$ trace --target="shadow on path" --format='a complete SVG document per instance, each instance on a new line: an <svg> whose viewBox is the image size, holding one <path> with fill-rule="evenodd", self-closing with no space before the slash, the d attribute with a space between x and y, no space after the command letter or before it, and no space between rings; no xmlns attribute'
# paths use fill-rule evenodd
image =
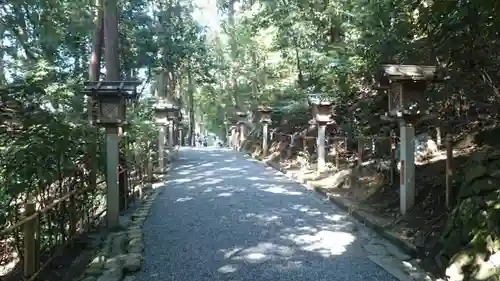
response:
<svg viewBox="0 0 500 281"><path fill-rule="evenodd" d="M151 213L144 227L146 248L144 269L137 276L137 281L162 280L200 281L209 280L274 281L307 280L316 281L327 280L332 281L341 280L394 281L393 277L366 258L366 253L362 250L357 225L342 212L272 169L245 158L239 153L222 149L202 149L184 148L180 152L160 195L153 206Z"/></svg>

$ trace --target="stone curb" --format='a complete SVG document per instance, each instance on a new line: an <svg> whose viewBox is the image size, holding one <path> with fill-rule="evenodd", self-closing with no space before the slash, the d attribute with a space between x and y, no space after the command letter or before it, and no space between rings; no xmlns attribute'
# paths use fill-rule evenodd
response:
<svg viewBox="0 0 500 281"><path fill-rule="evenodd" d="M150 212L152 204L160 192L160 188L147 193L142 200L142 204L136 209L132 215L130 223L124 229L110 233L103 245L87 266L82 276L74 280L87 281L131 281L135 279L132 274L142 269L143 261L144 242L143 235L143 225Z"/></svg>
<svg viewBox="0 0 500 281"><path fill-rule="evenodd" d="M289 173L278 163L267 160L260 160L248 152L248 157L258 162L266 165L280 172L294 181L300 184L306 189L314 192L329 200L332 203L347 213L355 219L369 228L395 246L402 250L403 253L413 258L417 258L417 251L416 246L399 238L396 234L386 229L382 226L372 221L359 211L353 209L340 199L332 196L329 196L325 190L311 184L306 180L298 179L296 176ZM398 274L397 270L393 270L389 267L379 264L378 260L370 259L380 266L387 270L395 277L400 280L421 280L430 281L434 280L438 281L442 280L427 272L422 275L415 271L414 265L407 262L403 262L408 270L404 270L411 276L402 276Z"/></svg>
<svg viewBox="0 0 500 281"><path fill-rule="evenodd" d="M360 211L355 210L349 207L347 203L343 202L342 199L336 198L330 195L323 189L319 187L311 186L312 189L329 200L330 201L351 215L356 219L375 231L390 242L401 248L409 255L413 257L417 257L417 248L412 244L406 241L401 239L394 233L386 229L378 223L373 222L365 215Z"/></svg>

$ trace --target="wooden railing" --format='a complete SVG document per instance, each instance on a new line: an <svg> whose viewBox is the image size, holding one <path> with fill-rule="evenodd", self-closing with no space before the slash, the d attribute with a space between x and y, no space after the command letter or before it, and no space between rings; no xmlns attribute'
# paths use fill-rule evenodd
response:
<svg viewBox="0 0 500 281"><path fill-rule="evenodd" d="M0 231L0 247L3 243L4 250L0 248L0 253L8 253L14 251L18 253L18 260L23 266L24 281L36 280L44 269L65 249L71 246L79 234L89 231L102 222L102 218L105 213L105 199L104 195L105 181L97 182L97 190L92 190L88 183L88 177L80 170L69 183L69 192L53 200L46 207L30 199L17 208L22 214L20 219L12 225ZM135 169L131 171L127 180L127 202L134 201L142 190L137 191L135 187L144 184L147 179L147 165L141 165ZM121 173L126 172L122 169Z"/></svg>

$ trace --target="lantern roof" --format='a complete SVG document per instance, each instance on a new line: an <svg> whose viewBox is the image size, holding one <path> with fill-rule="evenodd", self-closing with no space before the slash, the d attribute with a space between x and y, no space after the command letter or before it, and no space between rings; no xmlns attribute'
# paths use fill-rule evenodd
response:
<svg viewBox="0 0 500 281"><path fill-rule="evenodd" d="M237 123L239 120L238 118L234 117L229 117L227 120L228 124L233 124L233 125Z"/></svg>
<svg viewBox="0 0 500 281"><path fill-rule="evenodd" d="M153 109L159 111L160 110L169 111L178 111L180 110L179 106L178 106L171 102L165 99L160 99L156 100L155 104L153 104Z"/></svg>
<svg viewBox="0 0 500 281"><path fill-rule="evenodd" d="M389 79L391 81L427 81L438 82L443 81L447 78L444 69L435 66L425 65L407 65L385 64L386 65L381 65L381 67L379 75L381 80Z"/></svg>
<svg viewBox="0 0 500 281"><path fill-rule="evenodd" d="M236 111L236 115L240 117L247 117L248 115L248 113L242 111L238 111L237 113Z"/></svg>
<svg viewBox="0 0 500 281"><path fill-rule="evenodd" d="M84 81L84 92L89 95L98 96L124 96L129 99L136 99L138 95L136 88L142 83L139 81Z"/></svg>
<svg viewBox="0 0 500 281"><path fill-rule="evenodd" d="M183 119L183 113L180 111L178 111L178 116L177 116L179 120L179 121Z"/></svg>
<svg viewBox="0 0 500 281"><path fill-rule="evenodd" d="M272 112L272 108L268 106L259 106L257 109L258 112L265 113L270 113Z"/></svg>
<svg viewBox="0 0 500 281"><path fill-rule="evenodd" d="M322 94L316 93L314 94L309 94L308 96L308 100L309 104L314 105L322 105L331 106L334 102L333 98Z"/></svg>

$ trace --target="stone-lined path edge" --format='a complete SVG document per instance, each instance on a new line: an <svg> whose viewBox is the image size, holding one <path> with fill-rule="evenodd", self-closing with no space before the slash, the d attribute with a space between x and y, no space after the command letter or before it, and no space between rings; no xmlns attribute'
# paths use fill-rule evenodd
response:
<svg viewBox="0 0 500 281"><path fill-rule="evenodd" d="M152 205L162 189L158 187L145 194L141 204L134 211L128 224L123 228L117 231L110 233L100 249L93 257L92 261L88 264L82 276L74 280L76 281L131 281L135 279L132 274L142 269L144 256L143 257L144 247L143 226L145 221L149 215Z"/></svg>

